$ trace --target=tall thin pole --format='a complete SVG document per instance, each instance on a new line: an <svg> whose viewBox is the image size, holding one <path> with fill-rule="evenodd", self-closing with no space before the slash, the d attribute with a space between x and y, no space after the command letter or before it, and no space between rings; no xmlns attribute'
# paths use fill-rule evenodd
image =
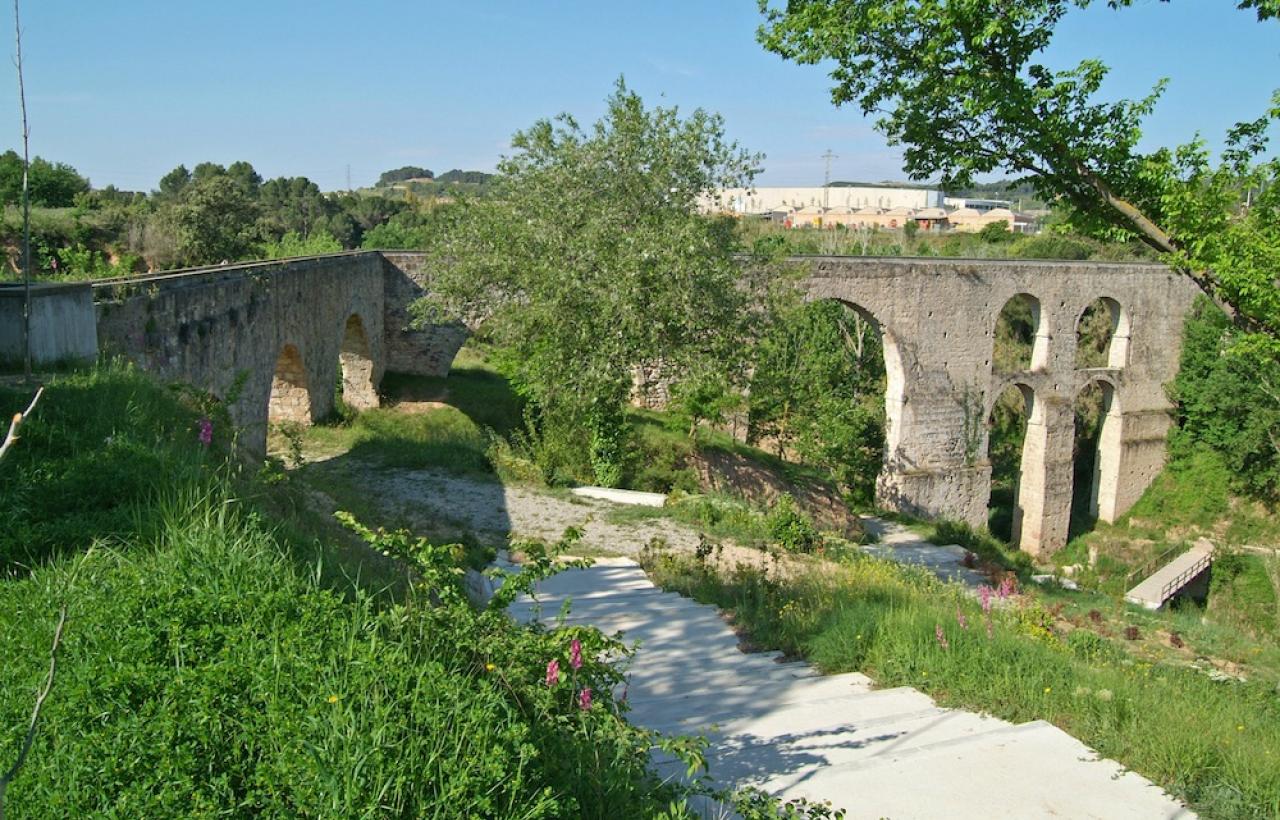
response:
<svg viewBox="0 0 1280 820"><path fill-rule="evenodd" d="M823 204L824 214L829 208L829 192L831 165L831 161L839 156L828 149L822 156L825 161L824 186L824 206Z"/></svg>
<svg viewBox="0 0 1280 820"><path fill-rule="evenodd" d="M30 249L29 156L29 130L25 100L25 90L23 78L21 32L19 13L19 0L14 0L16 55L16 62L22 123L23 151L22 199L23 219L23 249L22 256L24 287L23 326L24 354L24 378L30 381L32 374L31 330L30 326L31 312L31 279L32 275Z"/></svg>

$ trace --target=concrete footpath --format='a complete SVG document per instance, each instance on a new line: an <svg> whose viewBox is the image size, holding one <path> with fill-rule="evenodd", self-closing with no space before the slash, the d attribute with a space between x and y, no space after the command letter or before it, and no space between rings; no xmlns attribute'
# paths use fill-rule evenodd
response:
<svg viewBox="0 0 1280 820"><path fill-rule="evenodd" d="M555 623L566 599L570 601L569 622L593 625L639 646L629 670L630 720L640 725L675 734L703 734L709 738L710 774L722 784L759 786L782 798L827 800L853 818L1184 818L1195 816L1140 776L1098 756L1072 737L1042 720L1018 725L967 711L937 707L927 695L910 688L875 689L871 680L858 673L822 676L805 663L782 663L776 653L742 653L735 636L714 608L655 588L633 560L621 558L600 560L592 568L566 571L542 583L536 602L526 597L511 607L514 618ZM659 770L678 777L679 765L658 759Z"/></svg>

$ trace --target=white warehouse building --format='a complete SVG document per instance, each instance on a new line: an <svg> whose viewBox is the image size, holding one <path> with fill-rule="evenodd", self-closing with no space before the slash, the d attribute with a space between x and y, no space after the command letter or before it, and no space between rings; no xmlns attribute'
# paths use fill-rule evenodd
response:
<svg viewBox="0 0 1280 820"><path fill-rule="evenodd" d="M707 212L746 214L760 214L812 207L819 207L860 209L869 207L885 209L904 208L919 209L944 207L944 193L938 189L885 185L858 185L821 187L762 187L725 189L717 195L704 197L703 210Z"/></svg>

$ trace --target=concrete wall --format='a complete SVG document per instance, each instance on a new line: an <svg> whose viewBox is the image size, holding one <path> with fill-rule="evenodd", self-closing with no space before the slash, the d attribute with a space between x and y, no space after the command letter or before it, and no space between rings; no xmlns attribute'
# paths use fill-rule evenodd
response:
<svg viewBox="0 0 1280 820"><path fill-rule="evenodd" d="M883 330L889 387L886 398L887 449L877 491L883 506L917 515L954 517L978 525L985 524L991 469L987 454L987 419L998 394L1009 384L1018 384L1033 395L1018 499L1021 547L1034 552L1055 550L1066 543L1073 480L1074 400L1092 381L1105 382L1112 394L1102 441L1097 503L1100 515L1108 521L1130 508L1163 466L1170 405L1163 389L1178 369L1182 322L1197 292L1192 284L1162 266L1076 262L827 257L791 260L809 270L803 286L810 298L832 298L860 308ZM1041 308L1032 368L1014 373L996 373L992 364L996 319L1006 302L1021 292L1033 296ZM1076 330L1084 309L1098 297L1109 297L1119 308L1111 367L1076 369Z"/></svg>
<svg viewBox="0 0 1280 820"><path fill-rule="evenodd" d="M96 360L98 352L96 335L94 331L94 312L92 291L87 283L68 284L41 284L32 286L31 341L32 362L38 366L68 360ZM0 285L0 362L21 363L25 356L23 329L24 290L22 285Z"/></svg>

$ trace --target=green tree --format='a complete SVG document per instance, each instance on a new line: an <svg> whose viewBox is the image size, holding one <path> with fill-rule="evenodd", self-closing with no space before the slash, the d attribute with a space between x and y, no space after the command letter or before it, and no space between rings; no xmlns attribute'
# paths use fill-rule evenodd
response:
<svg viewBox="0 0 1280 820"><path fill-rule="evenodd" d="M191 172L185 166L181 164L160 178L159 187L156 193L158 199L172 201L180 197L186 187L192 180Z"/></svg>
<svg viewBox="0 0 1280 820"><path fill-rule="evenodd" d="M73 207L77 195L89 193L90 183L71 166L64 163L54 163L36 156L31 162L28 173L29 193L31 205L39 207ZM9 150L0 155L0 205L15 205L20 202L22 183L22 157L13 150Z"/></svg>
<svg viewBox="0 0 1280 820"><path fill-rule="evenodd" d="M305 237L295 232L286 232L279 241L267 241L262 247L262 256L267 259L277 259L317 255L340 252L344 249L340 242L330 234L324 231L317 231Z"/></svg>
<svg viewBox="0 0 1280 820"><path fill-rule="evenodd" d="M189 184L184 190L181 201L168 215L176 231L183 261L189 264L205 264L242 259L252 254L258 235L255 226L259 208L239 182L223 174L206 176Z"/></svg>
<svg viewBox="0 0 1280 820"><path fill-rule="evenodd" d="M940 176L948 187L971 187L975 175L1001 169L1024 175L1042 197L1070 204L1077 227L1114 238L1135 237L1155 249L1171 267L1188 277L1233 314L1239 326L1265 338L1242 340L1280 355L1280 300L1273 280L1280 260L1280 229L1276 222L1280 161L1260 162L1270 121L1280 118L1280 92L1262 118L1230 128L1220 163L1213 164L1202 142L1143 154L1137 148L1142 120L1152 111L1165 85L1162 80L1145 99L1099 102L1097 96L1108 69L1098 60L1084 60L1074 68L1056 72L1037 61L1070 8L1089 6L1092 0L789 0L783 9L770 9L768 0L759 0L767 21L758 34L765 48L804 64L834 60L832 97L834 104L855 103L867 114L879 113L878 126L893 144L903 145L907 173L918 179ZM1239 0L1239 9L1252 9L1263 25L1280 15L1280 0ZM1112 7L1129 6L1133 0L1108 0Z"/></svg>
<svg viewBox="0 0 1280 820"><path fill-rule="evenodd" d="M261 184L258 194L262 214L260 226L265 234L274 238L293 231L306 239L313 231L327 229L329 217L338 212L339 207L324 196L318 185L305 177L284 178L280 177Z"/></svg>
<svg viewBox="0 0 1280 820"><path fill-rule="evenodd" d="M513 137L514 154L500 162L495 196L446 209L429 239L440 263L433 284L435 305L480 323L502 352L505 369L527 400L536 437L573 445L559 450L581 452L598 480L614 478L625 448L620 443L634 366L659 360L673 373L687 372L708 359L731 364L738 352L745 294L738 286L740 270L732 256L737 244L731 223L697 216L695 206L702 192L748 184L759 160L725 139L722 118L699 110L682 118L674 108L649 108L619 80L602 119L586 130L568 115L538 122Z"/></svg>
<svg viewBox="0 0 1280 820"><path fill-rule="evenodd" d="M751 435L757 439L773 439L782 451L793 450L803 461L830 469L833 479L858 501L869 502L874 494L874 479L880 467L883 449L885 372L881 340L874 326L854 311L831 299L800 305L793 292L778 292L770 312L771 322L755 348L749 399Z"/></svg>
<svg viewBox="0 0 1280 820"><path fill-rule="evenodd" d="M381 174L377 183L378 187L384 187L410 179L432 179L434 175L429 169L415 166L405 166L400 168L387 171Z"/></svg>

